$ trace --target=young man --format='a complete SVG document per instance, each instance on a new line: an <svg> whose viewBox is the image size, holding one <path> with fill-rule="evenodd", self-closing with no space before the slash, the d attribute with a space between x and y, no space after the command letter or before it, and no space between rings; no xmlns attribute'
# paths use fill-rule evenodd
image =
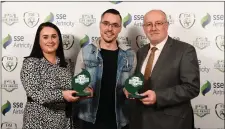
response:
<svg viewBox="0 0 225 129"><path fill-rule="evenodd" d="M81 72L82 67L90 73L91 77L90 90L92 88L93 96L86 99L80 100L79 105L79 111L78 116L82 121L82 129L126 129L128 122L127 118L122 109L124 107L126 99L125 95L123 91L124 85L126 79L133 74L136 67L136 57L135 52L125 45L118 42L117 39L118 35L122 29L121 25L122 21L120 13L114 9L109 9L104 12L101 17L100 26L100 33L101 37L97 40L81 49L78 55L77 61L75 69L75 75Z"/></svg>

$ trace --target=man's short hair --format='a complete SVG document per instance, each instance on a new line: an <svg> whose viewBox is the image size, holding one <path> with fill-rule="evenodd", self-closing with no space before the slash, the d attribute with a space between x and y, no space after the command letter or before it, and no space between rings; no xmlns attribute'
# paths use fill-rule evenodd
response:
<svg viewBox="0 0 225 129"><path fill-rule="evenodd" d="M119 15L121 22L122 20L122 18L119 11L115 9L110 9L106 10L106 11L102 13L101 18L103 18L103 17L106 13L110 13L115 15Z"/></svg>

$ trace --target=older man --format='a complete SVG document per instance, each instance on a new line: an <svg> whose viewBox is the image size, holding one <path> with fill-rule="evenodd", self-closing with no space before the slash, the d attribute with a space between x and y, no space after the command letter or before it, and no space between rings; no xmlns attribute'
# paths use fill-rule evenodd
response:
<svg viewBox="0 0 225 129"><path fill-rule="evenodd" d="M143 28L146 35L150 41L150 43L139 49L137 53L137 67L136 71L139 71L143 73L145 78L145 84L141 91L143 96L147 96L146 98L139 100L135 101L135 104L131 119L130 129L190 129L194 128L193 112L190 100L198 96L200 87L200 79L198 61L195 49L192 45L179 41L172 39L168 34L168 27L169 25L167 20L166 15L163 11L159 10L152 10L145 14Z"/></svg>

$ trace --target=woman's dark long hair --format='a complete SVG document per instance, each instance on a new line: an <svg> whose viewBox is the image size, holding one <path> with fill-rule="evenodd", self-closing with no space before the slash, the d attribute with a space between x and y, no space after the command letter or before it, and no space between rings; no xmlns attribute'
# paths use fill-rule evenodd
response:
<svg viewBox="0 0 225 129"><path fill-rule="evenodd" d="M61 67L65 67L67 66L67 62L66 64L63 48L63 45L61 33L58 27L52 23L50 22L46 22L41 24L40 24L37 30L33 46L31 53L28 57L24 57L27 58L32 57L39 58L43 58L44 56L42 50L40 46L40 34L41 30L45 27L50 27L56 30L59 37L59 45L57 50L56 51L56 56L60 58L60 65Z"/></svg>

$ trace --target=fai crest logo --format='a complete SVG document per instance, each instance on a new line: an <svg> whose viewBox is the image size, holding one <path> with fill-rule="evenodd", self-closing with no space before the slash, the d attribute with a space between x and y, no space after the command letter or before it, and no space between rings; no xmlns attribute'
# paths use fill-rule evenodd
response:
<svg viewBox="0 0 225 129"><path fill-rule="evenodd" d="M63 46L64 50L68 50L73 46L74 42L74 40L75 40L73 35L66 34L62 34Z"/></svg>
<svg viewBox="0 0 225 129"><path fill-rule="evenodd" d="M139 48L140 48L149 43L147 37L142 35L138 35L137 37L136 35L136 43L138 47Z"/></svg>
<svg viewBox="0 0 225 129"><path fill-rule="evenodd" d="M17 57L9 56L3 56L2 59L2 65L5 70L9 72L11 72L17 67L18 61Z"/></svg>
<svg viewBox="0 0 225 129"><path fill-rule="evenodd" d="M16 84L15 80L4 80L4 84L2 84L2 89L4 89L9 92L11 92L16 89L18 89L18 84Z"/></svg>
<svg viewBox="0 0 225 129"><path fill-rule="evenodd" d="M216 36L216 37L215 41L218 48L222 51L224 51L224 36L223 35L220 35Z"/></svg>
<svg viewBox="0 0 225 129"><path fill-rule="evenodd" d="M96 18L93 17L93 15L88 15L86 14L81 16L83 17L79 19L79 22L84 24L85 26L89 26L96 22Z"/></svg>
<svg viewBox="0 0 225 129"><path fill-rule="evenodd" d="M195 21L195 15L191 13L181 13L179 16L179 20L181 25L182 25L183 28L188 29L192 27L194 25Z"/></svg>
<svg viewBox="0 0 225 129"><path fill-rule="evenodd" d="M12 122L3 122L1 125L1 129L17 129L17 124Z"/></svg>
<svg viewBox="0 0 225 129"><path fill-rule="evenodd" d="M220 103L219 103L215 105L215 111L217 115L220 119L224 120L225 115L224 104Z"/></svg>
<svg viewBox="0 0 225 129"><path fill-rule="evenodd" d="M210 40L209 42L207 37L197 37L193 44L194 46L202 50L203 49L204 49L210 45Z"/></svg>
<svg viewBox="0 0 225 129"><path fill-rule="evenodd" d="M25 12L23 17L24 19L25 24L29 27L32 28L37 25L37 24L39 21L39 14L35 12Z"/></svg>

